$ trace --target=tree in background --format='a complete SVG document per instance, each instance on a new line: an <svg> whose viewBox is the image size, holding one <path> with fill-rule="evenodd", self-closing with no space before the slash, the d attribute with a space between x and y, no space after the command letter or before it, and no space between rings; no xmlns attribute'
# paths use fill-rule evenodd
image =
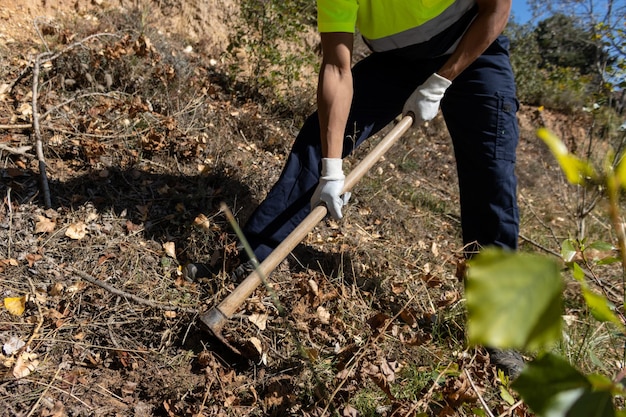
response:
<svg viewBox="0 0 626 417"><path fill-rule="evenodd" d="M626 42L624 20L626 13L626 1L622 0L527 0L535 17L549 17L544 22L552 21L552 30L564 32L568 35L561 36L561 40L566 41L565 52L568 46L579 45L589 60L587 67L592 66L596 74L601 77L604 89L626 88L625 74L626 70Z"/></svg>
<svg viewBox="0 0 626 417"><path fill-rule="evenodd" d="M626 13L626 1L584 0L528 0L537 24L529 23L521 25L512 20L507 32L512 41L512 62L517 75L520 99L527 104L543 105L555 109L573 112L597 102L601 103L614 102L620 97L619 91L625 89L626 57L626 47L624 21ZM621 103L611 103L615 107L619 107Z"/></svg>
<svg viewBox="0 0 626 417"><path fill-rule="evenodd" d="M557 19L549 18L539 23L536 27L530 24L521 25L511 22L506 31L511 41L511 61L516 75L519 99L526 104L542 106L571 113L578 111L587 104L591 93L595 93L601 83L600 78L596 77L592 62L589 58L593 51L593 47L581 48L580 45L587 45L583 39L591 37L572 24L569 31L557 30Z"/></svg>
<svg viewBox="0 0 626 417"><path fill-rule="evenodd" d="M579 25L573 17L558 13L540 22L534 32L538 44L542 67L547 68L551 66L575 68L583 75L597 73L597 63L606 61L610 58L602 45L592 41L595 35L588 30Z"/></svg>

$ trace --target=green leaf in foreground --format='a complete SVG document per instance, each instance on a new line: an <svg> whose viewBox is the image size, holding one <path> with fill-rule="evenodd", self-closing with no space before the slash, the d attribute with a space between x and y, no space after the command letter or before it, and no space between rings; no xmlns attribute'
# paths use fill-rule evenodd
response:
<svg viewBox="0 0 626 417"><path fill-rule="evenodd" d="M562 316L562 282L557 263L549 258L536 255L504 251L497 249L487 249L471 261L468 270L465 287L468 315L467 331L470 344L488 346L505 349L509 348L523 350L539 350L547 347L558 341L561 336Z"/></svg>
<svg viewBox="0 0 626 417"><path fill-rule="evenodd" d="M571 184L584 185L587 179L593 179L597 176L595 171L591 165L587 162L570 153L564 143L555 135L547 129L541 127L537 132L538 137L544 141L554 155L567 179Z"/></svg>
<svg viewBox="0 0 626 417"><path fill-rule="evenodd" d="M540 416L553 417L615 417L615 411L613 406L611 393L607 390L592 390L592 384L586 377L568 363L564 358L551 354L547 354L542 357L529 363L512 385L529 407Z"/></svg>
<svg viewBox="0 0 626 417"><path fill-rule="evenodd" d="M622 188L626 189L626 157L622 156L617 166L615 174Z"/></svg>
<svg viewBox="0 0 626 417"><path fill-rule="evenodd" d="M609 303L607 299L602 295L595 293L585 286L584 285L582 292L587 305L595 319L601 322L610 322L618 326L621 332L625 332L624 326L615 313L615 307Z"/></svg>
<svg viewBox="0 0 626 417"><path fill-rule="evenodd" d="M564 261L567 262L571 262L577 254L577 250L573 243L572 239L567 239L562 243L561 248L561 255Z"/></svg>

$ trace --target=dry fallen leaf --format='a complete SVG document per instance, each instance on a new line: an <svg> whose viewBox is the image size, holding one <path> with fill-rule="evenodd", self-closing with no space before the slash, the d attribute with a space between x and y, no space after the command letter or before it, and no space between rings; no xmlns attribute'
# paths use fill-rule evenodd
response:
<svg viewBox="0 0 626 417"><path fill-rule="evenodd" d="M71 294L80 292L81 291L87 287L89 285L85 282L83 281L79 281L67 288L67 293Z"/></svg>
<svg viewBox="0 0 626 417"><path fill-rule="evenodd" d="M51 220L44 216L40 215L37 216L37 221L35 225L35 229L34 233L51 233L49 232L55 231L54 230L56 226L56 222L53 220Z"/></svg>
<svg viewBox="0 0 626 417"><path fill-rule="evenodd" d="M429 288L433 288L441 286L443 282L441 278L429 273L426 274L422 274L420 277L426 284Z"/></svg>
<svg viewBox="0 0 626 417"><path fill-rule="evenodd" d="M5 266L18 266L19 264L19 263L16 259L12 258L8 258L10 259L4 259L0 260L0 265Z"/></svg>
<svg viewBox="0 0 626 417"><path fill-rule="evenodd" d="M401 294L406 291L406 287L404 283L402 282L394 282L392 283L391 284L392 292L397 295Z"/></svg>
<svg viewBox="0 0 626 417"><path fill-rule="evenodd" d="M204 214L200 214L194 219L193 224L194 226L206 232L210 231L211 227L211 225L209 219Z"/></svg>
<svg viewBox="0 0 626 417"><path fill-rule="evenodd" d="M15 357L11 356L8 357L3 355L4 354L0 354L0 363L3 367L8 368L12 368L14 365L16 360Z"/></svg>
<svg viewBox="0 0 626 417"><path fill-rule="evenodd" d="M329 324L331 315L330 314L323 306L319 306L316 311L318 318L322 324Z"/></svg>
<svg viewBox="0 0 626 417"><path fill-rule="evenodd" d="M32 108L31 104L27 103L23 103L18 109L19 113L26 117L32 116L33 112L32 113Z"/></svg>
<svg viewBox="0 0 626 417"><path fill-rule="evenodd" d="M263 350L261 341L258 338L254 337L250 337L248 341L252 344L257 351L258 351L259 355L262 354Z"/></svg>
<svg viewBox="0 0 626 417"><path fill-rule="evenodd" d="M462 373L458 378L449 378L446 382L443 388L442 393L447 402L455 408L457 408L464 403L474 403L478 400L478 396L472 387L466 375Z"/></svg>
<svg viewBox="0 0 626 417"><path fill-rule="evenodd" d="M342 413L343 417L358 417L359 415L358 410L357 410L348 404L349 405L346 405Z"/></svg>
<svg viewBox="0 0 626 417"><path fill-rule="evenodd" d="M50 411L50 417L63 417L67 415L67 413L62 402L60 401L56 401L53 407Z"/></svg>
<svg viewBox="0 0 626 417"><path fill-rule="evenodd" d="M62 283L58 282L55 282L51 288L50 287L49 294L52 296L58 296L62 294L64 290L64 286Z"/></svg>
<svg viewBox="0 0 626 417"><path fill-rule="evenodd" d="M174 259L176 259L176 255L175 244L174 242L167 242L162 244L163 248L165 251L166 255Z"/></svg>
<svg viewBox="0 0 626 417"><path fill-rule="evenodd" d="M25 308L26 298L27 297L24 296L20 297L12 297L4 298L4 305L11 315L20 316L24 313Z"/></svg>
<svg viewBox="0 0 626 417"><path fill-rule="evenodd" d="M17 358L15 366L13 370L13 374L17 379L22 378L27 376L36 369L39 364L39 360L37 360L37 354L29 352L22 352Z"/></svg>
<svg viewBox="0 0 626 417"><path fill-rule="evenodd" d="M34 263L42 259L43 257L42 255L38 254L26 254L25 258L27 261L30 267L31 267L35 264Z"/></svg>
<svg viewBox="0 0 626 417"><path fill-rule="evenodd" d="M578 316L574 315L564 315L562 316L563 320L567 326L571 326L578 320Z"/></svg>
<svg viewBox="0 0 626 417"><path fill-rule="evenodd" d="M437 305L440 307L446 307L451 305L457 302L461 297L461 296L456 290L452 290L450 291L446 291L441 295L439 301L438 299Z"/></svg>
<svg viewBox="0 0 626 417"><path fill-rule="evenodd" d="M439 256L439 250L438 246L436 242L433 242L431 248L431 252L432 252L434 256Z"/></svg>
<svg viewBox="0 0 626 417"><path fill-rule="evenodd" d="M8 95L7 93L10 91L11 87L11 85L6 83L2 83L4 84L0 84L0 101L4 101L5 99Z"/></svg>
<svg viewBox="0 0 626 417"><path fill-rule="evenodd" d="M25 346L25 342L15 336L11 336L11 337L8 342L4 344L2 349L4 353L5 354L9 356L13 355L16 352L24 346Z"/></svg>
<svg viewBox="0 0 626 417"><path fill-rule="evenodd" d="M381 362L381 370L383 374L386 378L388 382L392 382L395 380L396 372L400 369L401 365L398 361L391 361L387 359L383 359Z"/></svg>
<svg viewBox="0 0 626 417"><path fill-rule="evenodd" d="M312 279L311 278L308 282L308 284L311 290L315 296L318 296L319 294L319 288L317 283Z"/></svg>
<svg viewBox="0 0 626 417"><path fill-rule="evenodd" d="M129 233L134 233L142 230L143 227L140 225L135 224L129 220L127 220L125 225Z"/></svg>
<svg viewBox="0 0 626 417"><path fill-rule="evenodd" d="M211 353L207 350L203 350L198 354L197 359L198 363L203 367L207 367L208 366L213 362L213 358Z"/></svg>
<svg viewBox="0 0 626 417"><path fill-rule="evenodd" d="M66 231L65 236L75 240L79 240L85 237L87 233L87 231L86 224L80 221L78 222L70 225Z"/></svg>
<svg viewBox="0 0 626 417"><path fill-rule="evenodd" d="M254 313L247 318L261 330L265 330L266 328L267 321L269 314L266 313L262 314Z"/></svg>
<svg viewBox="0 0 626 417"><path fill-rule="evenodd" d="M374 315L374 316L367 320L367 324L372 328L370 329L380 332L386 326L387 322L390 318L389 316L383 313L378 313Z"/></svg>

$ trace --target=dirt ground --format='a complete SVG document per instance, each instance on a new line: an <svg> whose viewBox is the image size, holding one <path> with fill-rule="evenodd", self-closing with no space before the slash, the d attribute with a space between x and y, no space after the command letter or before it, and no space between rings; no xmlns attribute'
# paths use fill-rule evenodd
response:
<svg viewBox="0 0 626 417"><path fill-rule="evenodd" d="M497 414L525 416L529 413L520 403L508 403L499 395L502 382L483 351L464 347L462 286L457 273L461 257L455 166L451 146L442 119L401 139L357 187L343 223L325 219L275 271L268 284L257 289L224 328L224 337L243 351L237 356L203 331L196 317L225 298L235 287L228 274L237 264L237 238L226 211L242 223L278 176L297 126L293 118L266 111L262 103L244 99L234 90L221 57L228 41L228 24L236 13L232 0L175 2L3 0L0 10L0 176L0 289L6 305L0 312L0 405L1 416L157 416L366 415L431 415L435 416L472 415L483 397ZM534 233L546 221L558 227L567 221L567 207L558 194L561 176L549 153L533 133L543 123L572 137L585 133L569 126L569 118L525 106L520 113L519 175L522 217L523 244L558 251L557 240ZM182 269L189 261L210 263L215 275L192 283L183 278ZM47 178L42 178L36 142L41 138ZM355 164L376 142L375 138L346 162ZM37 108L32 108L34 81L38 81Z"/></svg>

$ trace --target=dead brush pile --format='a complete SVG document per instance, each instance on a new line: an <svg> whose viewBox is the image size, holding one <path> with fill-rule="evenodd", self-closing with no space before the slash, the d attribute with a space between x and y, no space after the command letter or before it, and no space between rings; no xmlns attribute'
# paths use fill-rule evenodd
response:
<svg viewBox="0 0 626 417"><path fill-rule="evenodd" d="M460 256L454 161L442 120L402 140L358 186L342 224L326 220L274 271L267 288L259 288L224 329L224 336L246 349L244 357L234 356L196 325L197 314L220 302L236 285L227 276L237 262L237 239L219 206L224 202L242 223L278 176L291 141L304 114L280 114L260 99L245 97L221 62L194 52L180 39L164 37L154 21L139 27L140 10L123 14L111 12L78 21L39 25L44 44L26 43L0 50L4 64L0 72L0 176L0 288L5 307L0 310L1 365L0 400L3 415L29 416L100 415L168 416L285 415L468 415L484 407L522 417L528 412L517 402L506 403L500 393L507 390L482 351L465 348L462 287L456 272ZM219 272L211 278L191 283L182 278L181 267L189 261L210 263ZM377 142L375 138L347 162L355 163ZM42 178L40 161L45 163L46 175Z"/></svg>

